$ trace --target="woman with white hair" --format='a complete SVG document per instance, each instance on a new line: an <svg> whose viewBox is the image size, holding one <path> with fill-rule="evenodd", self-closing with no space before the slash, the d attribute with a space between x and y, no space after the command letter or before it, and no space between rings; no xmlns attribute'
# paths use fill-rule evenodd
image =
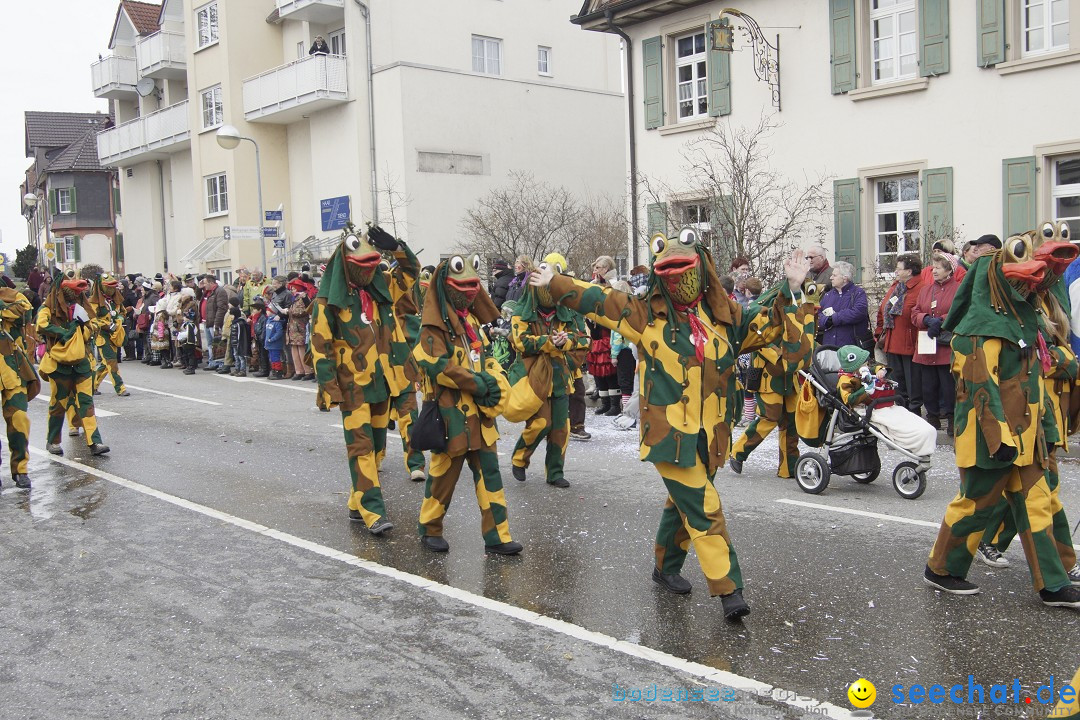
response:
<svg viewBox="0 0 1080 720"><path fill-rule="evenodd" d="M823 333L823 344L835 347L847 345L857 345L867 350L873 342L869 322L868 301L865 291L854 283L855 270L851 263L844 261L834 263L831 278L832 289L825 293L821 300L821 307L817 316L818 327Z"/></svg>

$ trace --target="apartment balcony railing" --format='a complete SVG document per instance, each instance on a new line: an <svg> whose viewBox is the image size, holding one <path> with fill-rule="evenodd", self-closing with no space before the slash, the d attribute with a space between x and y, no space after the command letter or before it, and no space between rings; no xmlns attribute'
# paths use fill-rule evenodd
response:
<svg viewBox="0 0 1080 720"><path fill-rule="evenodd" d="M245 119L251 122L292 123L311 113L349 101L346 57L333 55L312 55L248 79L243 82L243 100Z"/></svg>
<svg viewBox="0 0 1080 720"><path fill-rule="evenodd" d="M186 50L184 33L159 31L138 40L136 47L136 56L138 72L141 77L184 79L186 75Z"/></svg>
<svg viewBox="0 0 1080 720"><path fill-rule="evenodd" d="M275 0L279 15L282 19L297 20L303 20L319 25L326 25L336 21L344 20L344 0Z"/></svg>
<svg viewBox="0 0 1080 720"><path fill-rule="evenodd" d="M95 97L111 99L129 99L136 95L135 86L138 79L135 58L115 55L111 55L94 62L91 67L93 89Z"/></svg>
<svg viewBox="0 0 1080 720"><path fill-rule="evenodd" d="M188 113L188 100L179 103L122 124L97 135L99 159L102 165L127 166L154 159L162 159L173 153L187 149L190 145L190 125Z"/></svg>

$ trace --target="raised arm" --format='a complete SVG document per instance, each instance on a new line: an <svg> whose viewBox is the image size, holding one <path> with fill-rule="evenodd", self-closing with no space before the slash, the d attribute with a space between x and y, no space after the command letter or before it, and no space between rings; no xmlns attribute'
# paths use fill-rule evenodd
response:
<svg viewBox="0 0 1080 720"><path fill-rule="evenodd" d="M533 274L542 278L545 272L550 276L550 289L552 296L557 302L570 308L602 326L619 332L630 342L638 342L648 323L648 309L645 301L623 292L583 282L564 275L551 275L550 270Z"/></svg>

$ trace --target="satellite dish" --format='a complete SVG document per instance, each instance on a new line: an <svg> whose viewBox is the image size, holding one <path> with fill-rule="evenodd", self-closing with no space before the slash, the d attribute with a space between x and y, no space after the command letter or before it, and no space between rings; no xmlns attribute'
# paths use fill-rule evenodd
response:
<svg viewBox="0 0 1080 720"><path fill-rule="evenodd" d="M146 97L157 92L157 87L155 82L152 78L144 77L137 82L135 87L137 94L141 97Z"/></svg>

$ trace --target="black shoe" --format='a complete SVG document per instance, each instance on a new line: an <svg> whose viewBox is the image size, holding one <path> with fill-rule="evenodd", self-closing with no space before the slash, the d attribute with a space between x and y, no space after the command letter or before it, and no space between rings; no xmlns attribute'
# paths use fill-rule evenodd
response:
<svg viewBox="0 0 1080 720"><path fill-rule="evenodd" d="M927 413L926 420L935 430L940 431L941 429L940 416L933 414Z"/></svg>
<svg viewBox="0 0 1080 720"><path fill-rule="evenodd" d="M58 443L47 443L46 448L49 453L60 456L65 455L62 446Z"/></svg>
<svg viewBox="0 0 1080 720"><path fill-rule="evenodd" d="M610 397L605 395L601 397L601 405L595 409L595 415L606 415L611 408L611 402Z"/></svg>
<svg viewBox="0 0 1080 720"><path fill-rule="evenodd" d="M228 368L224 366L223 366L219 368L218 368L216 372L217 374L221 374L225 375L230 374L232 368Z"/></svg>
<svg viewBox="0 0 1080 720"><path fill-rule="evenodd" d="M611 406L609 410L604 414L605 416L614 417L622 414L622 409L621 398L617 399L613 399L610 404Z"/></svg>
<svg viewBox="0 0 1080 720"><path fill-rule="evenodd" d="M743 597L741 589L736 589L733 593L721 596L722 606L725 618L729 620L736 620L750 614L750 608Z"/></svg>
<svg viewBox="0 0 1080 720"><path fill-rule="evenodd" d="M972 595L980 592L978 586L962 578L950 575L939 575L935 573L927 566L924 571L924 581L930 586L936 589L950 594L961 595Z"/></svg>
<svg viewBox="0 0 1080 720"><path fill-rule="evenodd" d="M301 381L305 379L306 378L306 374L301 374L297 373L292 376L291 380L294 381Z"/></svg>
<svg viewBox="0 0 1080 720"><path fill-rule="evenodd" d="M394 523L384 516L374 522L368 529L371 534L376 536L380 536L394 528Z"/></svg>
<svg viewBox="0 0 1080 720"><path fill-rule="evenodd" d="M1080 588L1070 585L1056 591L1050 591L1045 589L1038 591L1043 604L1052 607L1064 607L1080 609Z"/></svg>
<svg viewBox="0 0 1080 720"><path fill-rule="evenodd" d="M652 580L672 593L683 595L690 593L692 589L691 583L678 574L662 574L658 568L654 567L652 575Z"/></svg>
<svg viewBox="0 0 1080 720"><path fill-rule="evenodd" d="M269 376L269 372L265 372L261 371L253 374L253 377L262 378L266 378Z"/></svg>
<svg viewBox="0 0 1080 720"><path fill-rule="evenodd" d="M737 474L741 474L743 469L743 461L735 459L733 456L729 460L729 467Z"/></svg>
<svg viewBox="0 0 1080 720"><path fill-rule="evenodd" d="M592 435L583 429L583 428L577 430L571 429L569 435L571 439L579 441L587 441L591 440Z"/></svg>
<svg viewBox="0 0 1080 720"><path fill-rule="evenodd" d="M525 468L520 467L516 466L512 466L512 474L515 479L519 481L526 481L526 472Z"/></svg>
<svg viewBox="0 0 1080 720"><path fill-rule="evenodd" d="M950 438L955 437L954 424L954 416L951 414L946 417L946 433Z"/></svg>
<svg viewBox="0 0 1080 720"><path fill-rule="evenodd" d="M350 521L355 522L363 523L365 522L359 510L349 509L349 517Z"/></svg>
<svg viewBox="0 0 1080 720"><path fill-rule="evenodd" d="M96 396L102 395L101 391L96 389L93 391L93 395Z"/></svg>
<svg viewBox="0 0 1080 720"><path fill-rule="evenodd" d="M103 455L110 452L110 448L106 445L99 443L95 443L88 447L92 454L96 456Z"/></svg>
<svg viewBox="0 0 1080 720"><path fill-rule="evenodd" d="M510 555L516 555L522 552L523 546L517 542L512 541L493 545L485 545L485 553L491 554Z"/></svg>
<svg viewBox="0 0 1080 720"><path fill-rule="evenodd" d="M127 397L131 395L132 394L126 389L118 393L118 396L123 397Z"/></svg>
<svg viewBox="0 0 1080 720"><path fill-rule="evenodd" d="M219 369L218 368L217 366L204 366L203 369L205 371L215 372Z"/></svg>
<svg viewBox="0 0 1080 720"><path fill-rule="evenodd" d="M196 374L196 373L195 369L191 368L187 368L183 370L183 374L188 375L192 375Z"/></svg>
<svg viewBox="0 0 1080 720"><path fill-rule="evenodd" d="M449 549L449 544L442 536L425 536L420 537L421 544L427 549L434 552L447 552Z"/></svg>
<svg viewBox="0 0 1080 720"><path fill-rule="evenodd" d="M14 476L15 486L22 489L27 489L31 488L31 482L27 474L18 474Z"/></svg>
<svg viewBox="0 0 1080 720"><path fill-rule="evenodd" d="M554 480L548 480L547 483L548 484L558 488L566 488L570 487L570 483L564 478L561 477Z"/></svg>

